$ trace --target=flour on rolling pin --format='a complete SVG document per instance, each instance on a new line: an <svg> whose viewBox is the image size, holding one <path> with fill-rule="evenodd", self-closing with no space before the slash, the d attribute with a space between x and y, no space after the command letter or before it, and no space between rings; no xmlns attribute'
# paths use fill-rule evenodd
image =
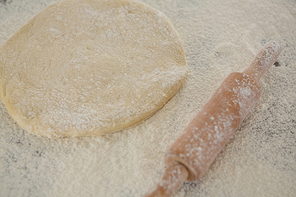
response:
<svg viewBox="0 0 296 197"><path fill-rule="evenodd" d="M270 41L261 49L247 69L241 73L236 72L231 74L225 79L217 90L183 132L169 149L166 154L166 163L168 167L162 179L158 185L145 195L148 196L168 196L184 181L196 181L201 178L232 135L249 112L254 106L260 97L260 89L257 84L262 76L273 64L277 59L281 52L281 47L279 43L275 41Z"/></svg>

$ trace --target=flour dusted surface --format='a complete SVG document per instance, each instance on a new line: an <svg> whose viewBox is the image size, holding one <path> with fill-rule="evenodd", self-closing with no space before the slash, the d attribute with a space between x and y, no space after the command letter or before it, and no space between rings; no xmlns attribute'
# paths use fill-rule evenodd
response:
<svg viewBox="0 0 296 197"><path fill-rule="evenodd" d="M181 41L178 35L166 17L161 13L141 3L123 0L117 1L111 0L87 1L65 0L48 7L35 17L3 45L0 52L1 84L1 99L14 119L26 130L37 135L51 137L97 135L124 128L145 119L160 108L177 92L184 80L186 73L186 63Z"/></svg>
<svg viewBox="0 0 296 197"><path fill-rule="evenodd" d="M231 197L243 196L272 197L280 196L291 197L296 193L296 175L295 162L296 158L295 133L296 101L295 97L296 71L295 42L296 6L294 0L227 1L153 0L147 0L143 2L163 12L170 20L182 38L189 68L188 77L182 89L160 110L141 124L105 136L70 139L53 139L39 138L24 131L14 123L3 106L0 112L0 196L122 196L122 197L143 195L160 180L165 168L164 159L165 152L206 102L230 72L241 71L247 68L255 54L270 39L278 40L283 48L277 66L273 66L264 76L260 83L262 94L259 101L207 172L201 182L185 183L174 193L173 197L210 197L214 196ZM39 0L29 1L7 0L6 5L0 4L0 41L1 45L31 18L47 6L55 2Z"/></svg>

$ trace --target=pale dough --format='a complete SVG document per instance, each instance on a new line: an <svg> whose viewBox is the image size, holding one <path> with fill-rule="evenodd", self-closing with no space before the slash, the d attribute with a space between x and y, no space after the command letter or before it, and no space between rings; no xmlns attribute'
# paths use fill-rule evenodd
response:
<svg viewBox="0 0 296 197"><path fill-rule="evenodd" d="M130 0L64 0L49 6L25 25L0 48L0 98L13 118L22 127L29 132L38 135L52 137L97 135L127 127L148 117L160 108L178 91L186 77L186 62L181 40L169 21L162 13L144 4Z"/></svg>

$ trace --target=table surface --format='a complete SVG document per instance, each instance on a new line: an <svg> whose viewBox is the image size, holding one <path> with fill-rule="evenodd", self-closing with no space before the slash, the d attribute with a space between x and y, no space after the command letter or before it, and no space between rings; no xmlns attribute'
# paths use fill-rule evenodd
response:
<svg viewBox="0 0 296 197"><path fill-rule="evenodd" d="M189 72L187 80L179 92L160 110L148 119L132 127L103 136L93 137L55 139L42 138L28 133L19 127L10 116L4 106L0 104L0 196L141 196L157 183L165 170L164 157L165 151L174 141L227 75L232 72L245 70L258 50L269 40L274 39L281 42L283 50L277 62L263 78L260 84L262 91L261 98L219 155L201 180L193 183L185 182L172 196L296 196L296 190L296 69L296 1L292 0L275 1L271 0L247 0L243 1L227 0L223 1L213 0L206 1L198 0L143 0L143 2L161 11L168 17L183 40ZM31 18L57 0L0 0L0 46Z"/></svg>

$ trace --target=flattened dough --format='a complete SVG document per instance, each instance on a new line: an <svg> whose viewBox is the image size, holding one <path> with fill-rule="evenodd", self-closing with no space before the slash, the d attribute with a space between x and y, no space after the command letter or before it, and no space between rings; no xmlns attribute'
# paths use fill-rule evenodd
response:
<svg viewBox="0 0 296 197"><path fill-rule="evenodd" d="M169 21L162 13L144 4L130 0L62 0L46 8L24 26L3 45L0 50L0 98L13 118L22 127L29 132L38 135L52 137L97 135L125 128L148 117L164 105L180 88L186 76L186 62L181 40Z"/></svg>

